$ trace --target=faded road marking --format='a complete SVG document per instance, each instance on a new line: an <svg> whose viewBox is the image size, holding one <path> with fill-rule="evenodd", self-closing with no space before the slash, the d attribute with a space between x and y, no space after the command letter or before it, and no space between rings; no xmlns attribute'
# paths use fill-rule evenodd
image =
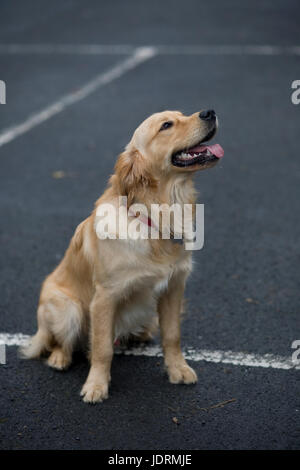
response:
<svg viewBox="0 0 300 470"><path fill-rule="evenodd" d="M183 352L186 359L191 361L198 362L205 361L205 362L229 364L239 366L269 368L287 370L293 369L300 370L300 364L293 363L291 358L272 354L257 354L241 352L196 349L192 348L184 348ZM116 348L115 353L130 356L162 357L163 356L161 348L156 345L141 345L141 346L129 349L121 348ZM0 336L0 344L5 344L8 346L23 346L29 341L30 336L19 333L15 334L2 333Z"/></svg>

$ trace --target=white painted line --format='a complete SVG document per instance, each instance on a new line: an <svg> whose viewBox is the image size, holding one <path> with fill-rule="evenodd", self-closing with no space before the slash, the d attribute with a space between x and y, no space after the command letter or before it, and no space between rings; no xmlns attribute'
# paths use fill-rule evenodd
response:
<svg viewBox="0 0 300 470"><path fill-rule="evenodd" d="M31 336L22 334L22 333L11 334L7 333L0 333L0 344L4 344L8 346L22 346L26 345L29 340Z"/></svg>
<svg viewBox="0 0 300 470"><path fill-rule="evenodd" d="M242 352L224 351L217 350L213 351L209 350L197 350L193 348L187 348L183 351L186 359L188 360L197 362L202 361L235 365L241 366L256 367L282 369L300 369L300 364L295 364L291 358L269 354L262 355L256 354L251 354ZM130 349L119 349L118 353L126 355L131 355L155 357L160 357L163 355L160 346L141 346Z"/></svg>
<svg viewBox="0 0 300 470"><path fill-rule="evenodd" d="M133 54L137 46L123 45L114 45L80 44L78 45L70 44L5 44L0 44L0 54L6 54L10 55L19 54L63 54L86 55L96 55L115 54L119 55L128 54Z"/></svg>
<svg viewBox="0 0 300 470"><path fill-rule="evenodd" d="M300 364L293 362L291 358L287 357L270 354L266 354L262 355L258 354L251 354L242 352L224 351L199 350L192 348L186 348L184 351L184 355L187 360L198 362L205 361L205 362L229 364L240 366L255 367L279 369L288 370L293 369L300 370ZM163 357L161 348L156 345L151 346L141 345L142 346L127 349L123 348L117 348L114 353L130 356ZM26 345L30 338L30 336L19 333L17 334L12 334L2 333L0 336L0 345L5 344L8 346L21 346Z"/></svg>
<svg viewBox="0 0 300 470"><path fill-rule="evenodd" d="M158 54L199 55L246 55L265 56L288 55L300 55L300 46L287 46L265 45L207 45L200 46L194 45L186 46L157 46Z"/></svg>
<svg viewBox="0 0 300 470"><path fill-rule="evenodd" d="M16 125L4 130L0 134L0 147L4 145L37 126L59 113L68 107L82 100L100 88L122 76L127 72L135 68L140 64L151 58L156 54L156 50L153 48L137 48L131 56L123 60L109 70L99 75L77 90L62 97L52 104L40 111L29 116L23 123Z"/></svg>
<svg viewBox="0 0 300 470"><path fill-rule="evenodd" d="M285 46L275 45L225 45L169 45L147 46L146 48L155 49L158 54L201 55L272 55L300 55L300 45ZM56 54L92 55L115 54L133 54L137 46L127 45L122 45L76 44L0 44L0 54Z"/></svg>

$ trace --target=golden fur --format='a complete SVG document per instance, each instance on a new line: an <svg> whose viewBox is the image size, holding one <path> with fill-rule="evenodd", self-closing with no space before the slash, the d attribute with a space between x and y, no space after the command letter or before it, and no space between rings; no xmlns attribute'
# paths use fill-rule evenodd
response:
<svg viewBox="0 0 300 470"><path fill-rule="evenodd" d="M186 278L191 270L191 252L185 250L183 246L171 240L99 240L95 230L97 219L96 211L100 204L108 202L117 206L118 196L127 195L129 205L136 201L148 207L153 203L182 204L195 202L195 193L192 177L196 170L203 169L209 165L180 168L171 165L171 154L181 148L190 147L204 138L208 131L207 124L199 119L199 112L187 117L171 110L151 116L138 127L126 149L119 157L107 189L97 202L91 215L78 226L63 259L54 271L44 281L41 291L38 309L38 330L28 346L23 349L24 356L30 358L37 357L49 351L48 365L58 369L66 369L70 364L74 347L79 340L89 337L91 369L81 392L84 402L97 402L107 398L110 379L110 369L115 339L133 334L143 339L150 337L158 317L166 367L171 383L195 383L197 379L196 373L187 364L180 349L180 315ZM171 128L160 132L161 124L170 120L174 123Z"/></svg>

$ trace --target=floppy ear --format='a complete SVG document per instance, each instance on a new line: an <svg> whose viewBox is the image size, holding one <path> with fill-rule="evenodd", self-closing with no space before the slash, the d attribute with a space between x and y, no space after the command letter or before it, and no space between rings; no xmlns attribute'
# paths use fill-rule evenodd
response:
<svg viewBox="0 0 300 470"><path fill-rule="evenodd" d="M156 186L155 178L153 177L145 159L138 150L125 150L119 157L115 166L115 174L114 183L117 185L120 195L127 196L128 201L128 205L131 205L136 195Z"/></svg>

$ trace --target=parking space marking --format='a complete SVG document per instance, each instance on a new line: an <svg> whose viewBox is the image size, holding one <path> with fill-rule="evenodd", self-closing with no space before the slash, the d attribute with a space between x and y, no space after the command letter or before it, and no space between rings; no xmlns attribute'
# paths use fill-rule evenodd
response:
<svg viewBox="0 0 300 470"><path fill-rule="evenodd" d="M215 350L215 351L190 348L185 348L183 351L185 358L190 361L199 362L203 361L213 363L220 363L232 365L252 367L269 368L287 370L293 369L296 370L300 370L300 364L292 361L292 357L287 357L271 354L263 354L265 355L242 352L225 351ZM130 356L162 357L163 355L161 348L157 345L142 345L137 347L125 349L126 348L117 348L114 353ZM0 333L0 345L4 344L8 346L22 346L27 344L31 336L20 333L14 334Z"/></svg>
<svg viewBox="0 0 300 470"><path fill-rule="evenodd" d="M8 143L59 113L68 107L82 100L98 89L120 77L140 64L157 55L261 55L265 56L284 55L300 55L300 46L256 45L190 45L182 46L178 45L170 46L164 45L135 47L131 45L111 45L89 44L82 45L62 44L2 44L0 47L0 54L87 54L91 55L112 54L130 54L131 55L107 71L99 75L80 88L76 91L63 96L52 104L40 111L30 115L26 120L19 124L10 127L0 132L0 147Z"/></svg>
<svg viewBox="0 0 300 470"><path fill-rule="evenodd" d="M5 130L0 133L0 147L10 142L19 136L29 131L35 127L61 112L68 107L84 99L97 90L105 85L110 83L123 75L127 72L135 68L142 63L152 58L156 53L155 48L147 47L141 47L135 49L131 55L117 64L107 71L97 76L76 91L63 96L52 104L40 111L31 115L22 123L11 127Z"/></svg>
<svg viewBox="0 0 300 470"><path fill-rule="evenodd" d="M119 55L126 54L133 54L137 47L138 46L122 45L113 45L83 44L79 45L73 44L0 44L0 54L43 54L63 54L86 55L90 55L115 54Z"/></svg>
<svg viewBox="0 0 300 470"><path fill-rule="evenodd" d="M300 45L285 46L275 45L223 45L167 45L147 46L146 49L155 49L158 54L201 55L261 55L265 56L284 55L300 55ZM0 47L0 54L63 54L86 55L121 54L132 54L136 51L136 46L123 44L117 45L84 44L2 44Z"/></svg>
<svg viewBox="0 0 300 470"><path fill-rule="evenodd" d="M184 46L158 46L157 49L159 54L168 54L175 55L173 54L186 55L242 55L266 56L287 55L300 55L300 46L260 45L191 45Z"/></svg>

